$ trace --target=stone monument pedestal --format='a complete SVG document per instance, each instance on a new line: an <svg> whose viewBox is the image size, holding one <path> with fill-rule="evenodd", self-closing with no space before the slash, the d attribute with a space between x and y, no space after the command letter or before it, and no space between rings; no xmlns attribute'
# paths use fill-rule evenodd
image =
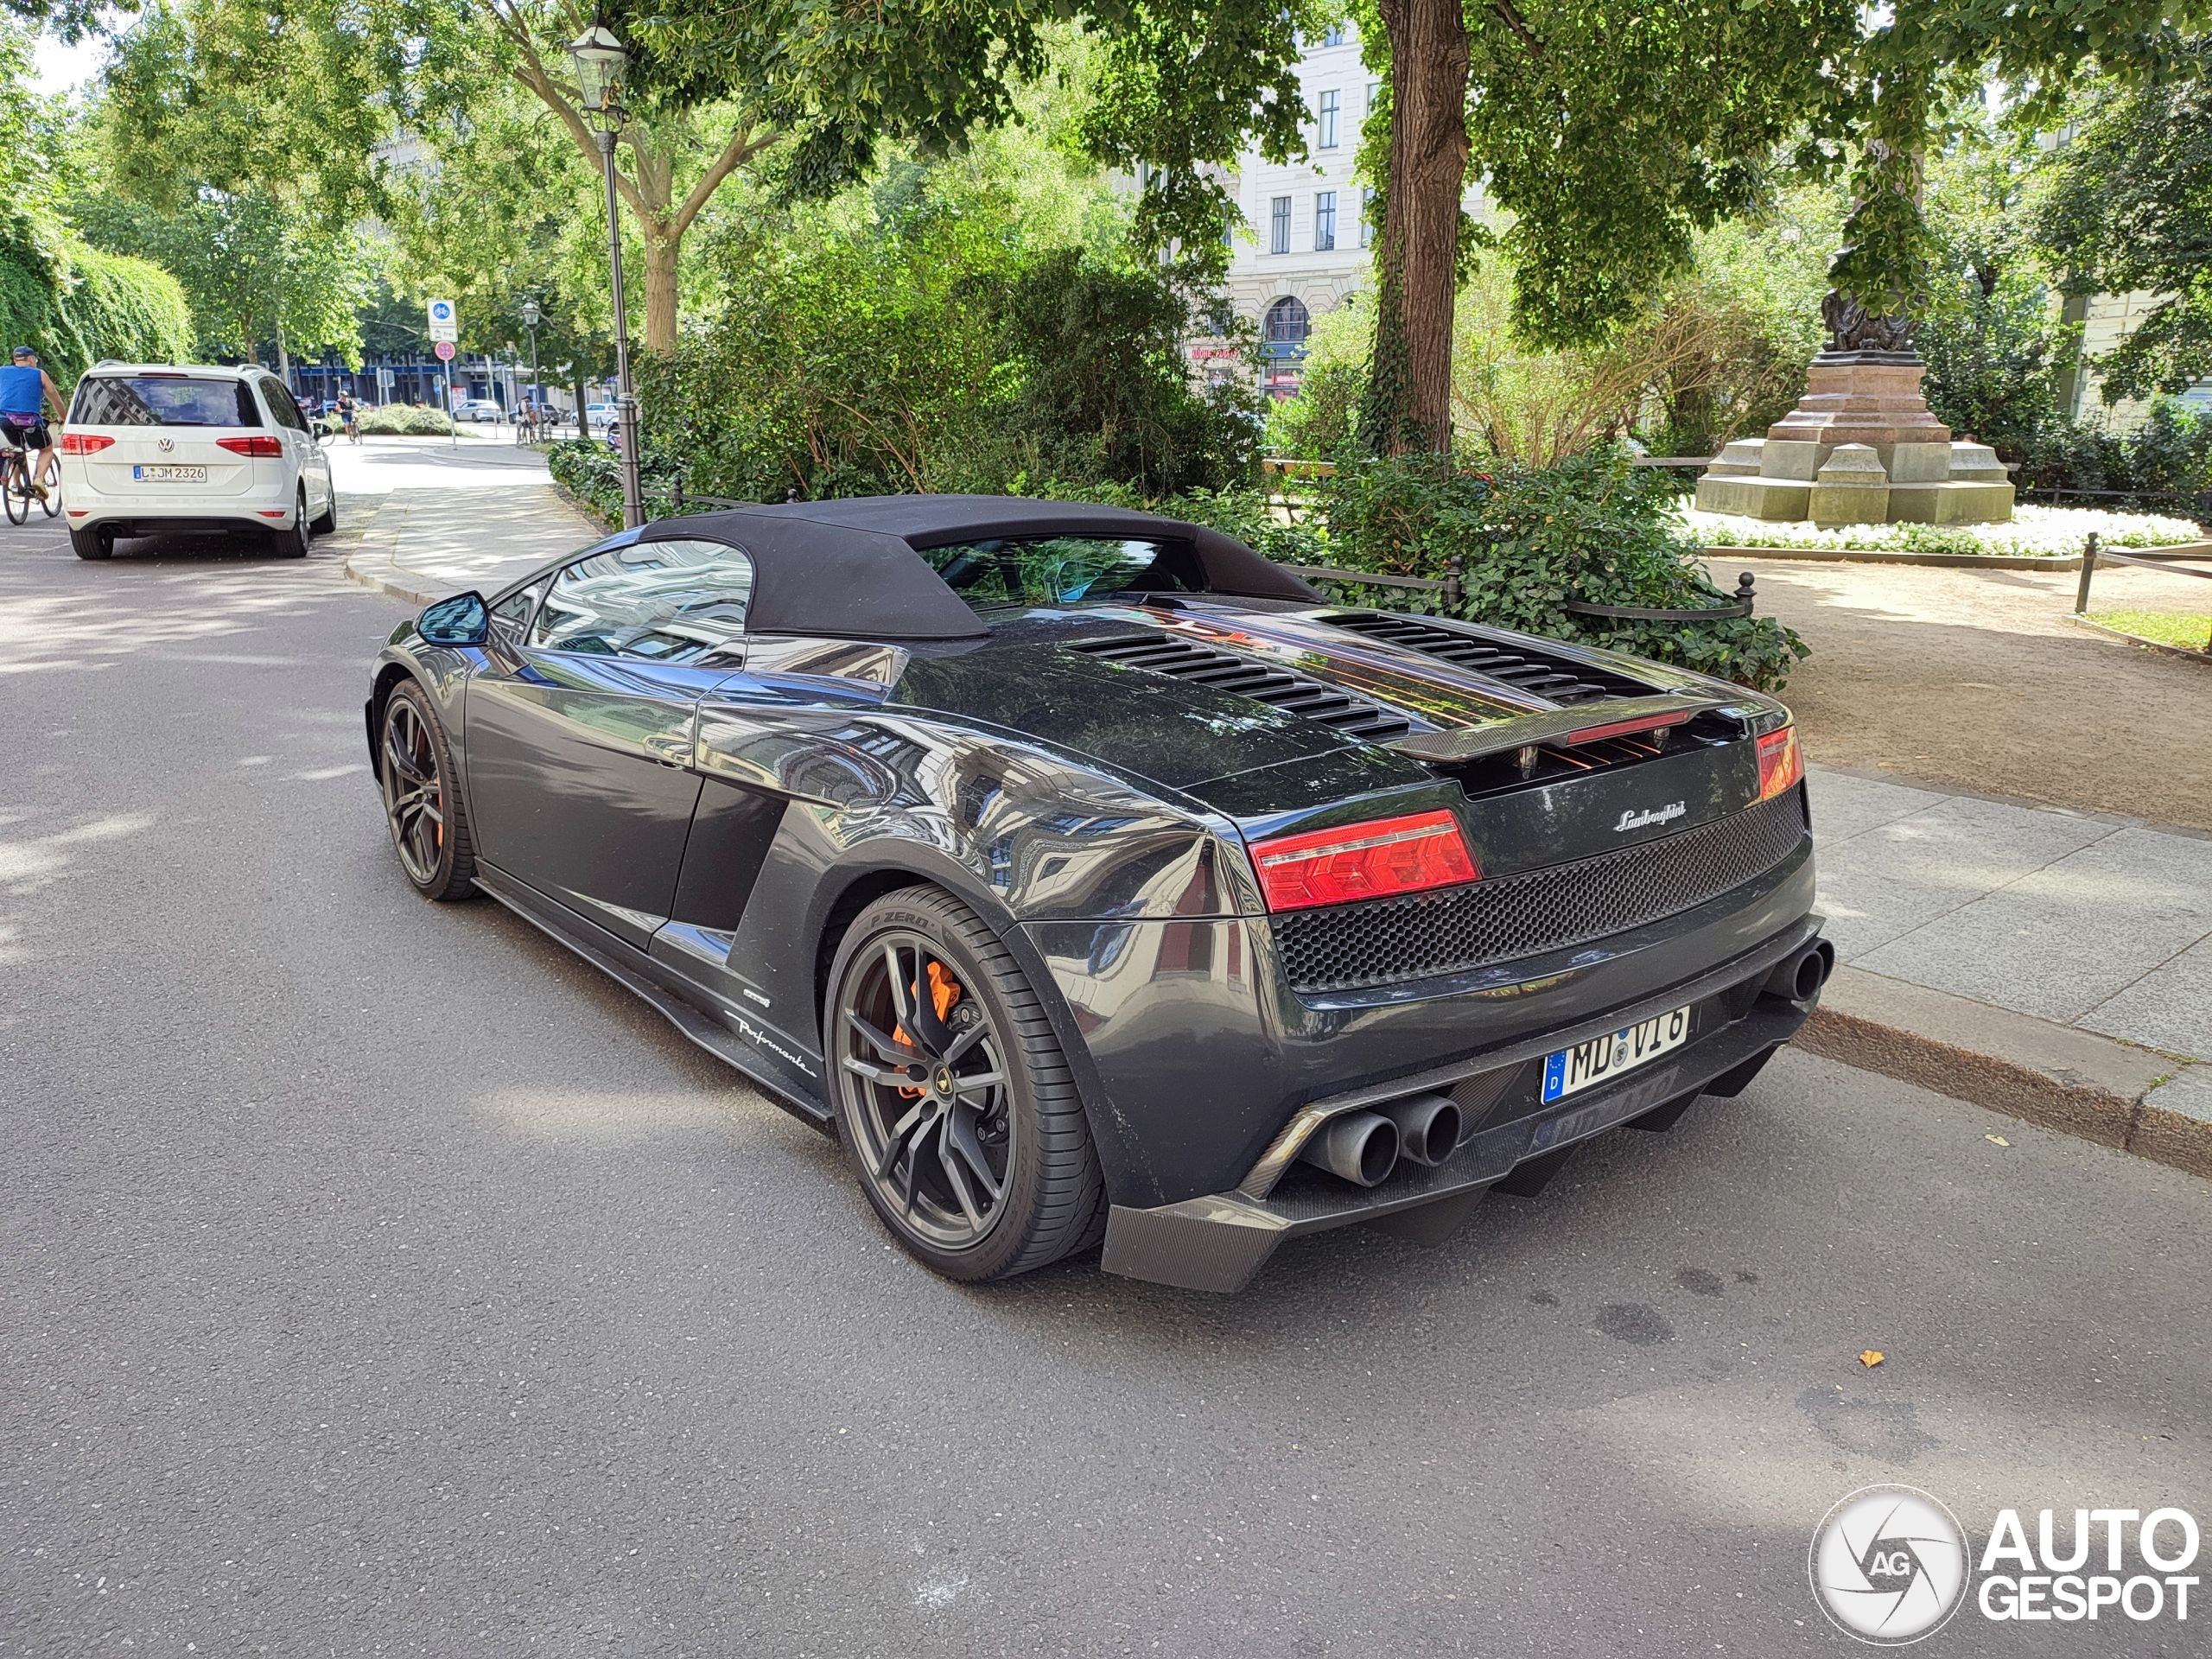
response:
<svg viewBox="0 0 2212 1659"><path fill-rule="evenodd" d="M1731 441L1699 479L1695 504L1701 510L1775 521L1812 521L1824 525L1906 521L1945 524L2009 521L2015 493L2005 469L1987 446L1959 440L1932 415L1919 391L1925 365L1910 351L1823 351L1812 362L1807 391L1795 409L1769 428L1765 438Z"/></svg>

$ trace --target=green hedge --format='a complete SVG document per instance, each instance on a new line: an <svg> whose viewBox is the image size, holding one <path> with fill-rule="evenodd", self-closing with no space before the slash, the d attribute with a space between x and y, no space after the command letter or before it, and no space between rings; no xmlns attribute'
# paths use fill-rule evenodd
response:
<svg viewBox="0 0 2212 1659"><path fill-rule="evenodd" d="M358 424L363 435L448 435L453 430L453 422L445 411L433 408L403 405L388 405L364 411Z"/></svg>
<svg viewBox="0 0 2212 1659"><path fill-rule="evenodd" d="M63 232L39 229L22 216L0 216L0 335L8 346L29 342L40 351L45 367L65 389L90 365L103 359L158 362L190 360L194 334L192 317L181 288L168 273L143 259L96 251Z"/></svg>

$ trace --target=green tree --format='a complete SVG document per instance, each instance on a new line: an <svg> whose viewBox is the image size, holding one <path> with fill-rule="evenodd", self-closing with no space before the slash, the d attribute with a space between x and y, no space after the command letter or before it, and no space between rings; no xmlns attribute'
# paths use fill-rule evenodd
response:
<svg viewBox="0 0 2212 1659"><path fill-rule="evenodd" d="M1277 160L1301 152L1306 116L1296 73L1301 39L1341 12L1339 0L973 0L910 8L855 7L841 0L772 0L735 8L718 0L639 0L638 33L653 46L647 83L742 85L794 137L785 183L793 195L825 195L865 175L886 146L912 144L923 157L943 156L1017 118L1023 88L1050 78L1074 30L1092 43L1096 92L1069 137L1085 156L1141 177L1134 228L1140 247L1173 253L1190 280L1209 281L1224 268L1233 201L1219 171L1249 143Z"/></svg>
<svg viewBox="0 0 2212 1659"><path fill-rule="evenodd" d="M182 168L220 184L261 179L273 156L304 169L320 201L335 210L397 212L396 199L435 188L435 159L448 148L467 149L488 111L508 121L506 97L519 92L537 117L519 136L526 147L562 146L583 172L597 176L601 156L573 81L564 45L592 22L594 10L571 0L176 0L134 29L114 81L119 121L147 171ZM673 347L678 321L680 251L684 237L724 183L784 136L741 82L692 65L676 73L656 63L627 7L600 9L644 54L617 149L617 190L638 226L645 346L658 353ZM434 161L429 173L406 160L408 147L427 147ZM589 205L579 196L564 216L589 224ZM282 78L267 73L272 61L287 65Z"/></svg>
<svg viewBox="0 0 2212 1659"><path fill-rule="evenodd" d="M173 274L181 284L197 325L198 351L208 356L257 359L265 346L288 367L290 353L334 350L357 366L361 354L356 311L368 296L374 272L357 238L332 234L267 194L203 190L162 208L95 191L73 203L71 218L95 246L143 255Z"/></svg>
<svg viewBox="0 0 2212 1659"><path fill-rule="evenodd" d="M2170 83L2126 89L2097 87L2079 102L2070 138L2052 156L2045 191L2036 204L2031 224L2069 295L2145 291L2158 296L2148 315L2098 364L2106 402L2182 390L2212 373L2212 43L2199 39L2187 48L2188 74Z"/></svg>

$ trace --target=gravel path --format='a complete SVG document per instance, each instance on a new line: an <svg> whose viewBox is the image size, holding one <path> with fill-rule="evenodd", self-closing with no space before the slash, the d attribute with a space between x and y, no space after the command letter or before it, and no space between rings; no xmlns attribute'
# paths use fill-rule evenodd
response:
<svg viewBox="0 0 2212 1659"><path fill-rule="evenodd" d="M1731 587L1738 569L1756 573L1760 611L1796 628L1815 648L1785 690L1815 760L1948 786L2212 831L2212 661L2201 664L2118 641L2070 621L2076 573L1713 559L1712 569ZM2095 577L2095 608L2204 609L2212 583L2163 573L2107 569Z"/></svg>

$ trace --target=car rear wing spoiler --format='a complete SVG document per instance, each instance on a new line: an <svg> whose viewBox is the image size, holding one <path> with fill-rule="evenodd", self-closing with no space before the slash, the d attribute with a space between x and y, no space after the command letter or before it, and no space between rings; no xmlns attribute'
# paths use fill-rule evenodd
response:
<svg viewBox="0 0 2212 1659"><path fill-rule="evenodd" d="M1663 741L1666 733L1702 714L1733 706L1725 698L1656 694L1652 696L1607 699L1454 729L1413 734L1389 741L1387 747L1416 760L1448 763L1470 761L1502 753L1546 747L1566 747L1614 738L1649 735Z"/></svg>

